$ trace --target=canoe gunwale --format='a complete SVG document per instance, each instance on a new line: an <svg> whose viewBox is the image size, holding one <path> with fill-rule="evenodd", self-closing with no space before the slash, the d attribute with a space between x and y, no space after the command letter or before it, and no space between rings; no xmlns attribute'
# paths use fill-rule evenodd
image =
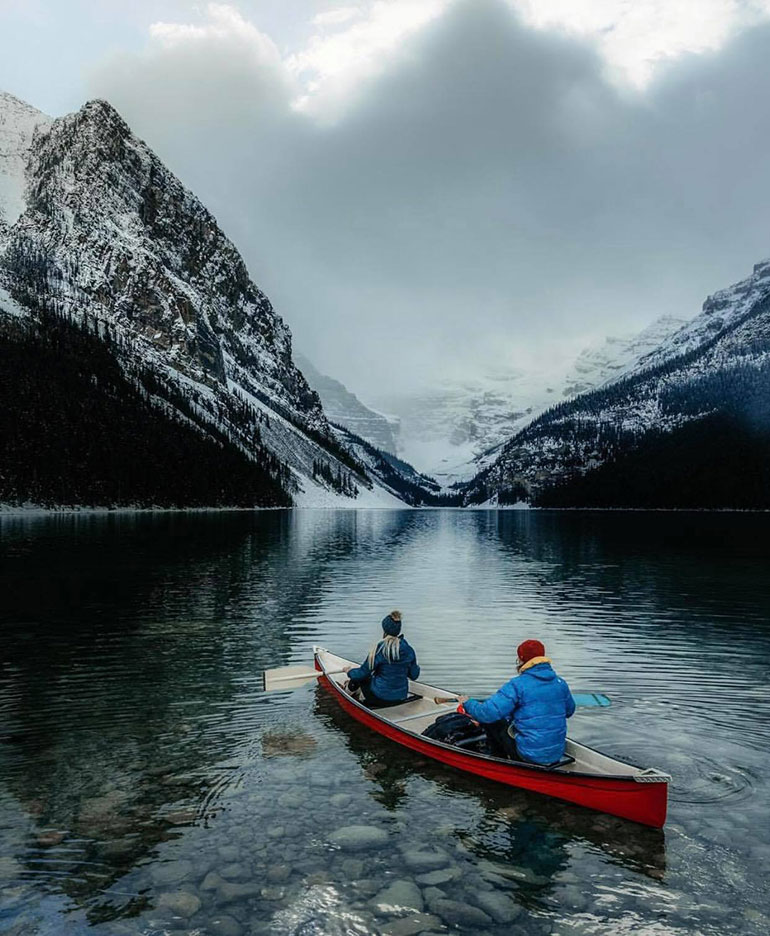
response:
<svg viewBox="0 0 770 936"><path fill-rule="evenodd" d="M415 738L434 747L484 763L489 763L502 766L514 776L518 770L529 771L551 777L583 779L627 783L642 783L646 784L663 783L668 784L671 780L670 776L653 768L644 769L634 764L612 758L625 766L634 768L639 774L617 774L579 771L509 760L482 753L462 749L438 740L426 737L401 727L399 721L392 721L352 697L331 676L320 657L320 653L332 653L324 648L317 646L313 648L315 662L320 673L339 697L362 712L370 719L387 726L406 737ZM609 756L588 746L571 740L572 744L603 757ZM430 713L425 713L424 717L428 717ZM438 709L437 715L443 713Z"/></svg>

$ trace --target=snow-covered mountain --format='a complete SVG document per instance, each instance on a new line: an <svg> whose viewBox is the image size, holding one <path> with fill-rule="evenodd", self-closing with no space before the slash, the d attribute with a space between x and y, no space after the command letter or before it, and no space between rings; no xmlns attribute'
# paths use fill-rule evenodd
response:
<svg viewBox="0 0 770 936"><path fill-rule="evenodd" d="M495 459L501 446L549 407L616 378L629 370L682 326L684 320L662 316L638 334L607 338L603 343L586 348L569 367L555 367L550 370L512 371L494 374L475 381L440 383L426 393L383 398L382 407L399 415L400 429L397 439L400 455L447 486L467 481Z"/></svg>
<svg viewBox="0 0 770 936"><path fill-rule="evenodd" d="M770 506L770 260L757 264L748 278L707 298L700 315L677 330L615 380L550 409L517 434L504 446L495 460L473 480L465 495L469 502L528 499L545 504L615 506Z"/></svg>
<svg viewBox="0 0 770 936"><path fill-rule="evenodd" d="M295 359L309 384L318 394L322 402L324 410L330 422L340 425L369 442L377 448L394 455L398 454L396 438L398 423L369 408L339 381L319 372L309 359L302 355L295 353Z"/></svg>
<svg viewBox="0 0 770 936"><path fill-rule="evenodd" d="M45 127L51 123L51 119L39 111L9 94L0 91L0 234L18 219L24 208L24 192L26 185L25 163L36 127Z"/></svg>
<svg viewBox="0 0 770 936"><path fill-rule="evenodd" d="M335 437L318 398L292 360L291 334L262 291L252 281L241 257L207 210L133 133L115 110L105 101L90 101L77 112L53 121L12 97L0 96L0 299L5 321L27 317L39 327L64 320L104 339L119 360L126 377L142 386L163 412L267 464L266 453L275 461L275 476L296 503L399 503Z"/></svg>
<svg viewBox="0 0 770 936"><path fill-rule="evenodd" d="M639 333L618 337L607 337L603 343L585 348L577 358L566 376L562 390L562 398L569 398L601 386L636 368L647 356L656 351L685 325L686 319L662 315Z"/></svg>

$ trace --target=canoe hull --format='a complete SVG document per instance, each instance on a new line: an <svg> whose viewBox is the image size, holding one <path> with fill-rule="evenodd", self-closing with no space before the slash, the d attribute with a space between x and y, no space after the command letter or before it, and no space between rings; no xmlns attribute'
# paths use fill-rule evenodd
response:
<svg viewBox="0 0 770 936"><path fill-rule="evenodd" d="M646 783L629 778L592 777L518 766L498 759L475 754L408 732L374 714L356 702L327 677L321 677L319 681L352 718L379 734L420 754L449 766L496 782L546 795L594 810L613 815L660 829L666 821L668 784L660 782ZM316 669L322 669L316 659Z"/></svg>

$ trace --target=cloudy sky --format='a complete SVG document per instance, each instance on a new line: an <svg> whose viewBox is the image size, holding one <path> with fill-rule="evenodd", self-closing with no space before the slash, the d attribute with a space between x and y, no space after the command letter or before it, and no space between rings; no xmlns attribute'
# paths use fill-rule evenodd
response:
<svg viewBox="0 0 770 936"><path fill-rule="evenodd" d="M639 329L660 315L693 316L707 293L740 278L770 252L770 0L246 0L231 3L95 0L0 0L0 87L55 115L77 108L87 97L106 97L211 209L244 253L253 276L291 326L298 348L370 401L397 382L410 389L442 379L551 363L601 336Z"/></svg>

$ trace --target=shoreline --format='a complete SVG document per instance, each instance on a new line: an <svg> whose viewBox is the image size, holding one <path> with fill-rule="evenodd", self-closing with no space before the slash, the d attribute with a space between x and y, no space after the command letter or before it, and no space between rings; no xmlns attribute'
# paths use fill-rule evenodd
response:
<svg viewBox="0 0 770 936"><path fill-rule="evenodd" d="M100 507L73 505L46 507L38 505L19 505L0 504L0 520L7 517L64 516L93 516L127 514L168 514L252 512L357 510L362 511L403 511L498 512L576 513L630 513L725 514L731 513L748 514L770 514L770 508L725 508L584 507L539 507L470 505L466 507L448 506L412 506L405 503L401 506L379 505L351 505L306 505L286 507L239 507L235 506L221 507Z"/></svg>

